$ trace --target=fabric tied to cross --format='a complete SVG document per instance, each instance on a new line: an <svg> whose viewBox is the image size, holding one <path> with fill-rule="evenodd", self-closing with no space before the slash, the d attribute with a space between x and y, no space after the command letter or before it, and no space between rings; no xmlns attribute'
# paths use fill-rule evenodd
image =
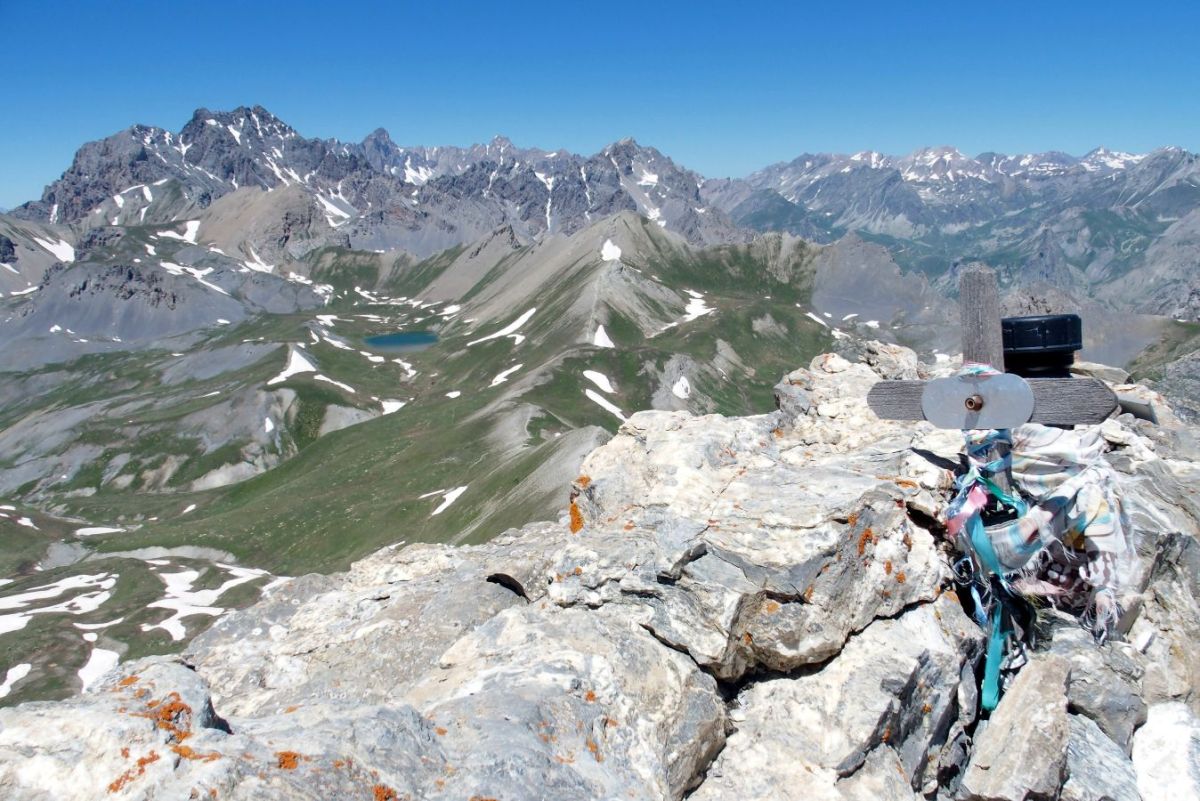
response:
<svg viewBox="0 0 1200 801"><path fill-rule="evenodd" d="M1114 630L1120 615L1118 600L1129 585L1134 562L1129 523L1116 492L1116 474L1103 457L1107 446L1098 426L1069 430L1027 423L1011 430L964 431L968 468L956 481L956 495L947 509L946 530L971 561L967 574L978 623L991 630L983 691L985 709L993 709L999 698L998 675L1003 642L1011 633L997 598L1038 597L1080 613L1097 638L1103 639ZM984 526L984 512L995 499L1016 513L1010 521ZM974 375L996 374L988 365L968 365L962 373ZM994 478L1005 471L1011 476L1014 489L1007 493ZM991 579L1000 585L992 592Z"/></svg>
<svg viewBox="0 0 1200 801"><path fill-rule="evenodd" d="M1117 596L1128 582L1132 551L1128 522L1115 492L1116 474L1103 458L1105 443L1098 426L1072 432L1029 423L1005 433L1012 447L1007 459L1015 485L1029 497L1029 503L991 488L995 486L974 468L959 478L959 492L948 510L947 531L990 573L1008 579L1020 573L1021 590L1078 604L1103 591ZM981 513L990 494L1018 510L1017 519L983 528Z"/></svg>

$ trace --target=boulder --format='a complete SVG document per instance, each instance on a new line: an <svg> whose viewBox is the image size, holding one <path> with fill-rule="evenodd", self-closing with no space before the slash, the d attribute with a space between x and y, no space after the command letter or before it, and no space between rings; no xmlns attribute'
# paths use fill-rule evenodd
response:
<svg viewBox="0 0 1200 801"><path fill-rule="evenodd" d="M1175 702L1152 705L1148 711L1146 724L1135 735L1132 757L1138 789L1145 801L1152 799L1189 799L1200 798L1200 720L1185 704Z"/></svg>
<svg viewBox="0 0 1200 801"><path fill-rule="evenodd" d="M154 658L131 664L89 694L62 703L33 703L0 711L0 794L9 799L177 798L226 798L240 801L358 797L398 798L434 784L449 767L441 754L433 726L410 707L305 704L231 727L213 712L206 683L181 663Z"/></svg>
<svg viewBox="0 0 1200 801"><path fill-rule="evenodd" d="M524 606L545 594L544 572L551 556L567 536L558 525L533 525L520 536L504 535L482 546L453 548L421 544L400 548L386 548L356 563L338 582L316 574L296 579L269 592L253 614L227 615L189 644L186 657L210 680L224 713L243 716L272 713L295 703L316 699L339 703L381 703L399 696L436 664L438 658L451 644L504 609Z"/></svg>
<svg viewBox="0 0 1200 801"><path fill-rule="evenodd" d="M961 701L974 695L961 689L964 674L972 682L971 667L982 648L982 632L963 613L957 601L945 597L915 606L894 619L878 620L850 639L840 653L816 671L752 682L739 693L731 716L737 728L693 799L704 801L742 796L759 799L819 798L823 799L918 798L928 789L936 789L938 764L949 735L975 719L975 704L964 707Z"/></svg>
<svg viewBox="0 0 1200 801"><path fill-rule="evenodd" d="M1117 744L1126 756L1131 748L1133 732L1146 721L1146 704L1142 699L1141 679L1144 672L1140 661L1127 643L1108 643L1097 645L1090 633L1075 625L1066 625L1056 629L1049 651L1069 659L1071 670L1067 693L1070 710L1095 722L1108 738Z"/></svg>
<svg viewBox="0 0 1200 801"><path fill-rule="evenodd" d="M1091 718L1076 715L1070 715L1070 736L1067 749L1067 778L1061 790L1060 801L1140 801L1136 773L1124 750L1110 739Z"/></svg>
<svg viewBox="0 0 1200 801"><path fill-rule="evenodd" d="M1062 656L1038 656L1022 669L975 740L973 753L961 786L959 797L965 801L1048 801L1057 797L1066 777L1068 744L1071 730L1066 700L1070 663Z"/></svg>

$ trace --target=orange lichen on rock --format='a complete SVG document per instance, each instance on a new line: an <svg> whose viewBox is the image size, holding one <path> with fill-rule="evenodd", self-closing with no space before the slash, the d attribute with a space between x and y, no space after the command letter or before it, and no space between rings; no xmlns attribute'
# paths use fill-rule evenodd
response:
<svg viewBox="0 0 1200 801"><path fill-rule="evenodd" d="M901 571L896 574L895 578L898 583L902 584L906 582L906 577L905 572Z"/></svg>
<svg viewBox="0 0 1200 801"><path fill-rule="evenodd" d="M810 602L814 591L814 587L815 586L811 585L807 587L802 596L805 602Z"/></svg>
<svg viewBox="0 0 1200 801"><path fill-rule="evenodd" d="M858 514L853 512L847 516L847 521L850 526L856 525L858 518Z"/></svg>
<svg viewBox="0 0 1200 801"><path fill-rule="evenodd" d="M590 477L586 475L580 475L576 480L576 484L582 489L586 489L590 485L591 481Z"/></svg>
<svg viewBox="0 0 1200 801"><path fill-rule="evenodd" d="M128 747L122 747L120 753L123 758L130 758L130 751Z"/></svg>
<svg viewBox="0 0 1200 801"><path fill-rule="evenodd" d="M277 767L286 770L295 770L299 765L301 757L300 753L289 751L276 752L277 762Z"/></svg>
<svg viewBox="0 0 1200 801"><path fill-rule="evenodd" d="M893 565L891 560L886 560L884 566L885 574L890 575L893 569Z"/></svg>
<svg viewBox="0 0 1200 801"><path fill-rule="evenodd" d="M588 749L592 754L596 762L603 762L603 755L600 753L598 745L591 739L587 738L585 742Z"/></svg>
<svg viewBox="0 0 1200 801"><path fill-rule="evenodd" d="M211 762L221 758L221 754L217 752L200 753L188 746L176 744L169 746L171 750L182 758L196 761Z"/></svg>
<svg viewBox="0 0 1200 801"><path fill-rule="evenodd" d="M435 728L435 733L439 736L445 736L449 731L445 728L440 726Z"/></svg>
<svg viewBox="0 0 1200 801"><path fill-rule="evenodd" d="M396 801L398 796L395 790L388 786L381 784L376 784L373 788L373 793L374 801Z"/></svg>
<svg viewBox="0 0 1200 801"><path fill-rule="evenodd" d="M160 700L153 699L146 702L147 712L131 713L135 716L146 718L154 722L157 728L168 732L172 740L178 742L191 736L192 708L182 701L178 692L173 692Z"/></svg>
<svg viewBox="0 0 1200 801"><path fill-rule="evenodd" d="M628 531L635 529L635 525L633 521L629 521L625 525L623 530Z"/></svg>
<svg viewBox="0 0 1200 801"><path fill-rule="evenodd" d="M582 513L573 499L569 504L570 527L571 533L578 533L584 527L584 521Z"/></svg>
<svg viewBox="0 0 1200 801"><path fill-rule="evenodd" d="M151 750L147 755L138 759L134 768L129 769L108 785L108 793L115 793L120 792L128 783L141 776L144 775L146 766L159 760L161 756L155 751Z"/></svg>
<svg viewBox="0 0 1200 801"><path fill-rule="evenodd" d="M291 705L284 709L284 714L290 714L296 712L300 707L300 705Z"/></svg>
<svg viewBox="0 0 1200 801"><path fill-rule="evenodd" d="M589 703L594 703L597 697L594 691L590 690L585 694L585 700Z"/></svg>
<svg viewBox="0 0 1200 801"><path fill-rule="evenodd" d="M868 544L874 541L874 533L870 527L865 527L858 540L857 549L858 553L860 556L864 554Z"/></svg>
<svg viewBox="0 0 1200 801"><path fill-rule="evenodd" d="M767 614L775 614L782 608L780 604L773 600L768 600L764 606L764 609Z"/></svg>
<svg viewBox="0 0 1200 801"><path fill-rule="evenodd" d="M135 674L126 677L122 679L118 682L118 687L127 687L139 681L139 676Z"/></svg>

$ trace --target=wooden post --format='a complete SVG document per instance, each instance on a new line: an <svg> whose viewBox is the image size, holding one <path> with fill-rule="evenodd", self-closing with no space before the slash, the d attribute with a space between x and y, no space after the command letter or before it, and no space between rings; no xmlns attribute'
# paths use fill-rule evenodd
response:
<svg viewBox="0 0 1200 801"><path fill-rule="evenodd" d="M982 265L972 265L964 269L960 277L960 309L963 337L963 361L990 365L1001 372L1005 371L999 298L995 272Z"/></svg>
<svg viewBox="0 0 1200 801"><path fill-rule="evenodd" d="M1001 372L1005 370L998 287L995 272L984 265L971 265L964 269L960 277L960 313L962 322L963 364L971 363L986 364ZM1012 482L1010 470L1003 470L992 477L996 485L1005 492L1012 494ZM988 461L1008 456L1011 447L1006 443L997 443L989 449Z"/></svg>

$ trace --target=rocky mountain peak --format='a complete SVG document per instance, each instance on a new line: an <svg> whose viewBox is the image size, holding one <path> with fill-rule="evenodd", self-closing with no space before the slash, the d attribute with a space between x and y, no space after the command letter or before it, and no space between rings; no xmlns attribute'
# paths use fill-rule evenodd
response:
<svg viewBox="0 0 1200 801"><path fill-rule="evenodd" d="M962 446L962 433L873 419L865 393L882 376L913 379L931 372L903 347L867 342L862 364L828 353L786 376L776 389L777 412L748 417L641 411L585 459L560 519L509 531L482 546L389 546L337 576L309 575L280 584L254 607L226 616L189 646L183 660L159 656L123 664L75 699L0 710L0 783L9 798L90 798L106 786L138 799L218 792L225 798L349 797L367 787L379 798L540 797L551 787L556 798L696 799L814 797L833 799L1120 799L1192 797L1200 790L1191 743L1200 735L1198 604L1195 495L1200 451L1160 399L1141 387L1123 387L1160 405L1158 428L1123 416L1100 426L1125 512L1135 524L1140 557L1130 614L1117 640L1099 646L1071 615L1045 609L1041 636L986 725L979 718L977 684L985 634L965 610L939 527Z"/></svg>
<svg viewBox="0 0 1200 801"><path fill-rule="evenodd" d="M1099 147L1085 155L1079 162L1086 169L1093 171L1105 170L1109 171L1118 170L1123 170L1142 161L1146 156L1110 150L1104 147Z"/></svg>
<svg viewBox="0 0 1200 801"><path fill-rule="evenodd" d="M364 138L364 144L369 142L396 146L387 130L382 127L378 127Z"/></svg>
<svg viewBox="0 0 1200 801"><path fill-rule="evenodd" d="M309 195L330 230L311 246L345 242L375 250L404 249L420 256L474 241L505 221L516 223L522 237L580 230L599 216L634 207L697 244L743 239L718 209L702 218L698 199L699 175L680 169L655 149L641 147L631 139L609 146L604 156L582 157L563 150L549 151L517 147L508 137L496 136L489 143L467 147L399 147L382 128L357 143L305 138L261 106L242 106L226 112L199 108L178 134L155 128L135 128L81 148L71 169L47 189L43 199L20 208L17 216L88 227L196 215L217 199L248 186L264 192L293 187ZM152 191L142 200L131 190L172 179L181 191L171 193L173 208L156 207ZM682 200L668 204L668 190ZM661 172L663 188L654 190ZM258 252L270 246L257 242Z"/></svg>

